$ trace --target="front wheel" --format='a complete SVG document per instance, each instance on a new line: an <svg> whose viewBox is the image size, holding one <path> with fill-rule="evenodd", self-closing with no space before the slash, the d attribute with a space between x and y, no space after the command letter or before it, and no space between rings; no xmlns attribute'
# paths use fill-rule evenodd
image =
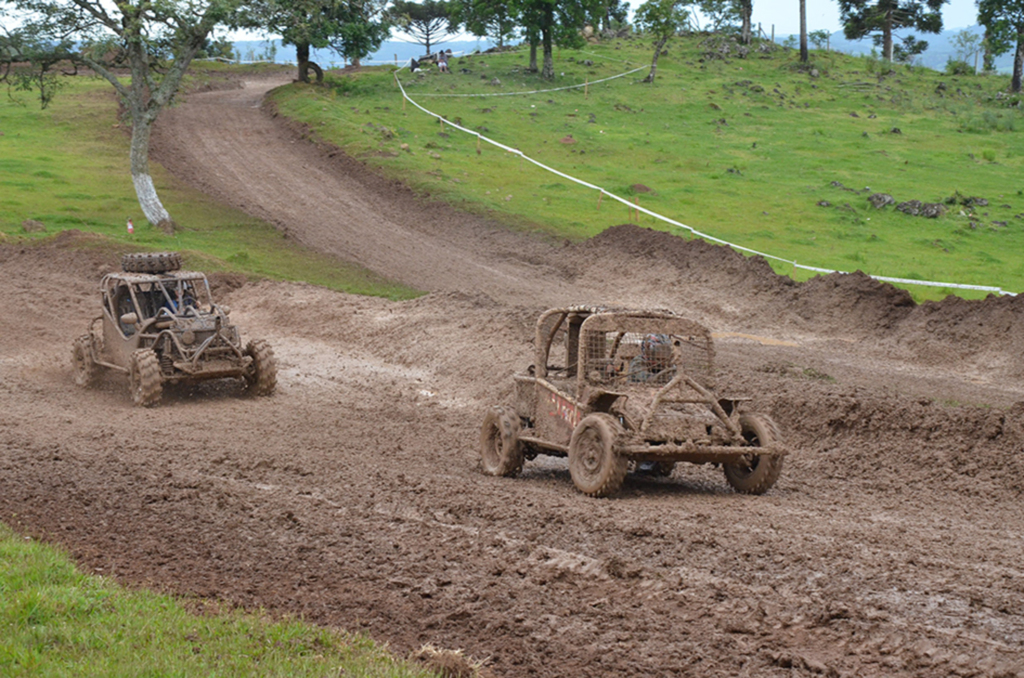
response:
<svg viewBox="0 0 1024 678"><path fill-rule="evenodd" d="M604 413L596 413L587 416L577 425L571 438L569 449L569 469L573 482L579 491L593 497L606 497L618 491L624 481L628 468L628 459L619 453L618 441L623 432L621 424L611 415Z"/></svg>
<svg viewBox="0 0 1024 678"><path fill-rule="evenodd" d="M162 394L162 378L158 359L154 351L150 349L139 349L131 354L129 374L131 394L133 401L137 406L148 407L158 403Z"/></svg>
<svg viewBox="0 0 1024 678"><path fill-rule="evenodd" d="M764 456L751 453L742 462L723 465L725 475L728 482L737 492L756 495L763 494L773 486L781 474L783 463L783 456ZM777 426L768 416L760 414L741 415L739 421L744 439L753 447L767 447L777 445L780 441L780 435Z"/></svg>
<svg viewBox="0 0 1024 678"><path fill-rule="evenodd" d="M512 477L520 474L524 461L524 453L523 446L518 439L520 428L520 421L512 407L492 407L487 412L481 430L480 446L481 452L481 464L485 473L490 475Z"/></svg>
<svg viewBox="0 0 1024 678"><path fill-rule="evenodd" d="M83 335L74 342L72 350L72 359L75 383L79 386L86 387L91 386L96 380L98 368L93 358L91 335Z"/></svg>
<svg viewBox="0 0 1024 678"><path fill-rule="evenodd" d="M272 394L276 387L276 358L270 345L265 340L252 340L248 344L244 353L252 358L252 362L244 377L248 390L254 395L260 396Z"/></svg>

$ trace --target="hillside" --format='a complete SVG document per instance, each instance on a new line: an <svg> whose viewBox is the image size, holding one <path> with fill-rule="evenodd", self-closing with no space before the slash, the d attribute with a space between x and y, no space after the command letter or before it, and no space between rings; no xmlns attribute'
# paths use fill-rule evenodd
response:
<svg viewBox="0 0 1024 678"><path fill-rule="evenodd" d="M447 126L401 99L391 68L338 75L324 89L285 88L271 98L278 111L309 126L317 139L337 147L429 194L566 238L585 238L626 220L687 235L687 231L599 196L574 178L712 237L772 256L776 270L803 279L821 271L799 268L852 271L890 277L1024 290L1024 268L1008 253L1024 246L1024 190L1018 178L1024 163L1024 143L1014 131L1022 118L1015 99L1001 95L1002 77L947 77L922 68L898 66L891 70L877 59L815 52L809 67L801 67L794 52L762 44L747 55L726 39L705 36L670 43L653 86L639 83L651 56L644 40L627 40L556 53L557 78L549 84L526 72L525 52L457 58L451 75L401 70L397 74L412 101L462 128ZM940 204L935 220L911 215L895 207L914 202ZM484 141L499 143L566 175L561 178ZM914 285L918 299L944 295L957 289L951 286L934 291ZM877 210L868 199L878 192L894 202Z"/></svg>

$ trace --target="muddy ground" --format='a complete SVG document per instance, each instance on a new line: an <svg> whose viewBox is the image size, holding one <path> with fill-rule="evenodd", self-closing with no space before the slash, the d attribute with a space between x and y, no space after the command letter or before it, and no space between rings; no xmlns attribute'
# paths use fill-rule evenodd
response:
<svg viewBox="0 0 1024 678"><path fill-rule="evenodd" d="M318 623L366 632L402 654L427 642L485 659L496 676L855 676L1024 676L1024 386L1024 298L914 305L906 294L862 276L830 276L795 285L729 250L625 225L583 244L555 244L429 203L345 158L307 144L258 107L264 81L239 89L199 93L160 122L157 148L161 161L205 190L287 229L297 239L432 293L407 303L357 297L299 284L223 281L218 290L247 336L269 339L280 361L279 391L272 398L245 398L233 383L169 390L157 409L132 408L124 383L113 375L93 391L72 384L69 347L97 311L97 280L117 263L114 255L76 247L87 236L67 234L42 249L0 245L0 519L21 531L65 545L87 568L125 582L303 616ZM669 479L630 476L618 497L595 501L574 491L564 460L529 461L520 479L491 478L478 469L477 437L484 410L509 401L512 374L531 363L533 322L546 306L570 301L674 308L706 323L717 333L720 391L752 396L750 407L774 416L793 450L777 487L761 498L733 494L717 468L680 465ZM301 208L281 181L312 167L319 176Z"/></svg>

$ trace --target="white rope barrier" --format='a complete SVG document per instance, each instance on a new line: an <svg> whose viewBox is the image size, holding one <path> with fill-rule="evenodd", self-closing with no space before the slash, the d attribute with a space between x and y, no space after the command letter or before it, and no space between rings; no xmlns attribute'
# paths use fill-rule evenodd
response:
<svg viewBox="0 0 1024 678"><path fill-rule="evenodd" d="M605 196L653 218L689 232L694 236L743 252L790 265L796 269L825 274L837 273L848 274L851 272L816 267L799 264L795 261L772 255L742 246L713 236L670 218L642 207L605 189L552 168L526 155L521 151L491 139L477 132L458 125L427 109L409 97L397 75L404 66L394 72L395 79L404 99L426 114L440 120L444 124L519 157L546 171L589 189L598 191ZM885 282L912 285L978 291L1014 296L1016 294L995 286L975 285L868 275L873 279Z"/></svg>
<svg viewBox="0 0 1024 678"><path fill-rule="evenodd" d="M513 92L481 93L471 94L419 93L423 97L438 97L461 98L506 96L529 95L569 90L582 88L620 78L648 68L646 65L641 67L619 74L591 82L550 89Z"/></svg>

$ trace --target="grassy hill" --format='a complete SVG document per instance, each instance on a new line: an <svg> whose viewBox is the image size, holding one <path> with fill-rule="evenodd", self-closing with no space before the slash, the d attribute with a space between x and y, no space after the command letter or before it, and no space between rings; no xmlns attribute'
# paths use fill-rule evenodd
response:
<svg viewBox="0 0 1024 678"><path fill-rule="evenodd" d="M171 249L186 251L190 265L208 271L232 271L260 277L305 281L348 292L406 299L418 293L358 267L300 246L270 225L223 205L193 189L152 163L153 176L165 204L178 222L179 230L171 238L144 223L129 172L129 137L119 116L112 87L101 79L81 76L66 78L61 93L44 111L30 93L4 90L0 102L0 243L9 237L42 238L66 230L75 229L104 236L104 244L120 250ZM254 68L204 63L196 80L206 80L228 69L240 74ZM126 233L126 219L133 218L136 227L133 236ZM38 229L26 235L25 228Z"/></svg>
<svg viewBox="0 0 1024 678"><path fill-rule="evenodd" d="M981 76L948 77L927 69L887 65L874 58L813 52L810 66L801 66L793 50L763 48L740 58L734 46L700 36L670 42L653 85L639 82L645 71L590 86L522 94L598 81L650 63L650 43L639 39L594 45L580 51L557 50L553 83L526 72L526 51L456 58L450 73L397 71L408 96L428 109L553 167L718 238L802 264L902 278L1000 286L1011 291L1024 290L1024 262L1016 254L1024 243L1024 147L1019 99L999 94L1005 79ZM584 238L634 218L626 207L580 186L447 126L403 100L390 67L331 77L326 87L292 86L277 91L273 98L282 113L308 123L315 134L435 197L562 237ZM946 215L936 219L908 216L891 206L875 210L866 199L876 191L891 194L896 201L948 202ZM953 290L911 287L918 299L943 296ZM813 274L775 261L776 270L803 279ZM680 231L644 215L640 225ZM986 198L988 206L963 205L967 197Z"/></svg>

